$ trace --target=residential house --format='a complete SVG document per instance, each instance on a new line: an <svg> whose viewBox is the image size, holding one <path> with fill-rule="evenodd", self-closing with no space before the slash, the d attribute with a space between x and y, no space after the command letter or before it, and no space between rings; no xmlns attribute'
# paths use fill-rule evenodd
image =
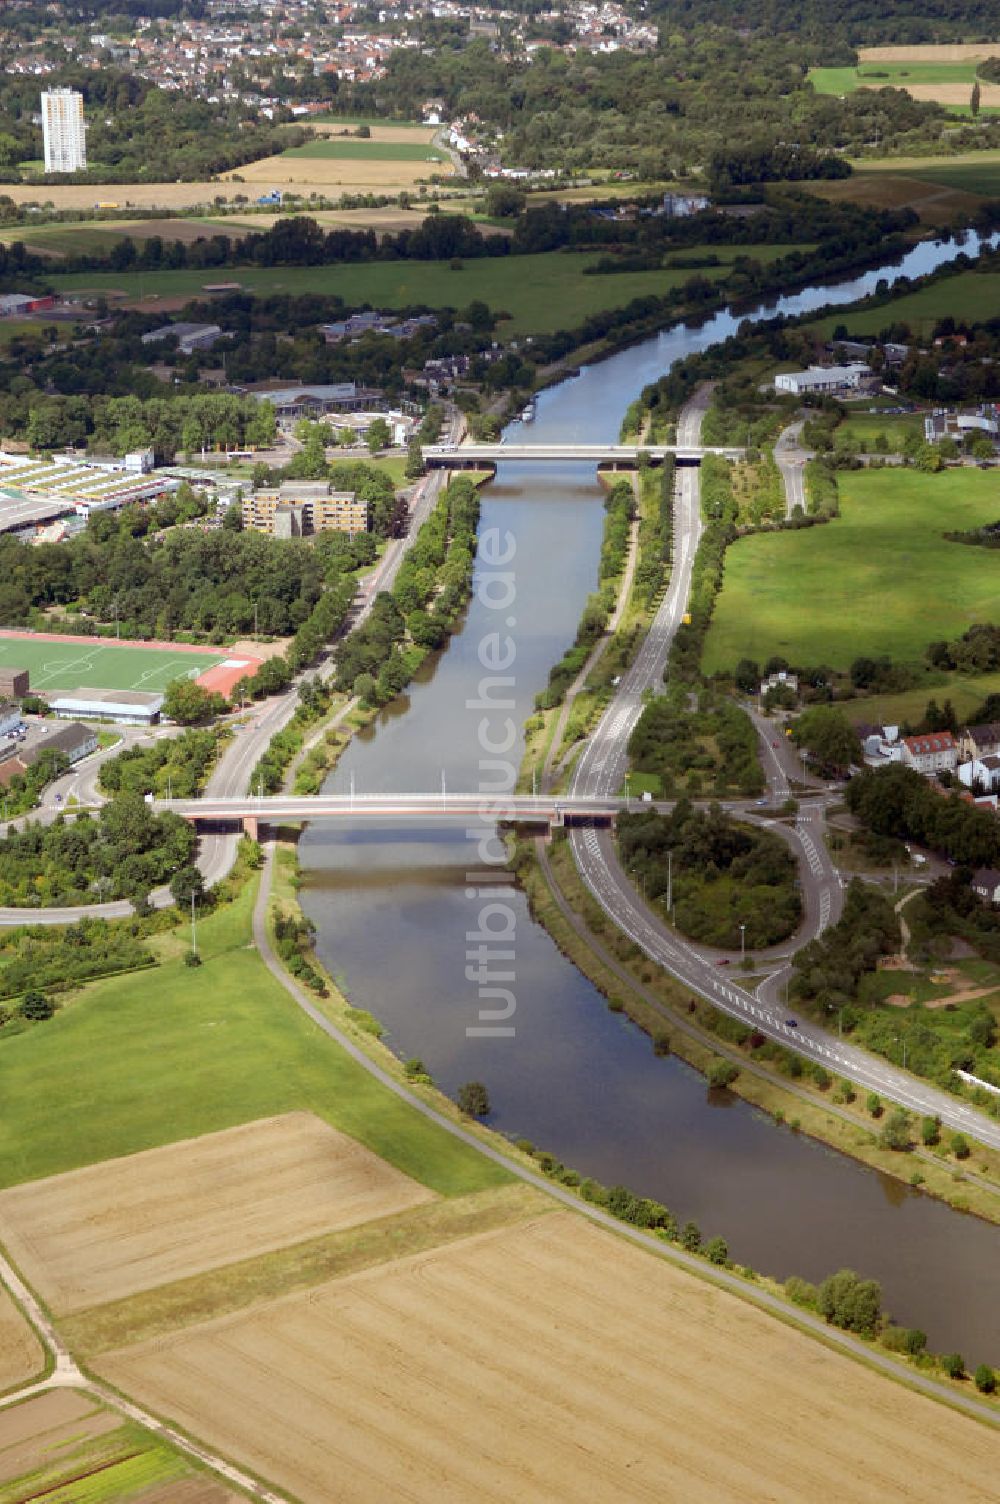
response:
<svg viewBox="0 0 1000 1504"><path fill-rule="evenodd" d="M957 770L958 777L965 787L990 793L1000 790L1000 755L990 754L985 756L973 758L958 765Z"/></svg>
<svg viewBox="0 0 1000 1504"><path fill-rule="evenodd" d="M1000 723L986 723L981 725L965 728L961 733L958 740L959 754L962 759L972 759L1000 755Z"/></svg>
<svg viewBox="0 0 1000 1504"><path fill-rule="evenodd" d="M983 868L975 872L971 885L974 892L991 904L1000 904L1000 870L989 868Z"/></svg>
<svg viewBox="0 0 1000 1504"><path fill-rule="evenodd" d="M932 775L943 770L954 770L958 760L958 745L953 735L946 731L918 735L903 738L902 760L905 765L925 775Z"/></svg>

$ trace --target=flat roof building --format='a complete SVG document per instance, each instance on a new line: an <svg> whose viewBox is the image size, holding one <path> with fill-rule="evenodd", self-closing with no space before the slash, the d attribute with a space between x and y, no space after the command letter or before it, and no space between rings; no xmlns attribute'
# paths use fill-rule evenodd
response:
<svg viewBox="0 0 1000 1504"><path fill-rule="evenodd" d="M80 688L74 691L55 693L48 697L49 708L59 719L97 719L110 720L125 724L155 724L159 719L164 700L164 695L135 691Z"/></svg>
<svg viewBox="0 0 1000 1504"><path fill-rule="evenodd" d="M222 335L221 327L216 324L202 324L187 322L177 322L162 326L143 335L141 341L143 345L157 344L173 336L177 338L179 352L190 354L197 350L211 349Z"/></svg>
<svg viewBox="0 0 1000 1504"><path fill-rule="evenodd" d="M303 417L316 418L330 413L357 412L382 404L382 391L360 387L352 382L331 384L301 385L286 385L265 389L257 389L249 394L260 400L268 402L274 407L278 422L287 424Z"/></svg>
<svg viewBox="0 0 1000 1504"><path fill-rule="evenodd" d="M813 366L804 371L780 373L774 379L775 391L800 395L858 388L864 378L872 374L869 367L865 362L853 362L845 365L831 366Z"/></svg>
<svg viewBox="0 0 1000 1504"><path fill-rule="evenodd" d="M369 531L369 505L354 492L333 492L326 482L288 481L274 489L258 490L244 497L242 505L243 524L247 528L283 538L306 536L327 531L337 531L355 534Z"/></svg>
<svg viewBox="0 0 1000 1504"><path fill-rule="evenodd" d="M41 93L44 158L45 171L49 173L70 173L83 170L87 167L86 144L86 131L83 109L83 96L78 92L68 88L55 88Z"/></svg>

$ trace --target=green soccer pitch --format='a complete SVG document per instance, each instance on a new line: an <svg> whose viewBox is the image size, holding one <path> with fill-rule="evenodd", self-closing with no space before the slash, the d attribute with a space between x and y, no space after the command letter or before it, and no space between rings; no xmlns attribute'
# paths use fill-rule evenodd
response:
<svg viewBox="0 0 1000 1504"><path fill-rule="evenodd" d="M178 651L169 647L140 646L96 640L92 643L75 640L13 636L0 633L0 666L26 668L29 672L31 692L47 693L84 687L111 690L127 690L155 693L163 691L172 680L187 676L198 676L224 660L224 653Z"/></svg>

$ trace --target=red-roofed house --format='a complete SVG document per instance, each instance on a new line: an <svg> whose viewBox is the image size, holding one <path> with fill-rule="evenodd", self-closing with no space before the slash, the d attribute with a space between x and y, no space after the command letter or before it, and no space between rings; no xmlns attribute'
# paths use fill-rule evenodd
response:
<svg viewBox="0 0 1000 1504"><path fill-rule="evenodd" d="M933 774L944 769L953 770L956 766L958 758L958 743L950 732L942 731L903 738L903 763L923 774Z"/></svg>

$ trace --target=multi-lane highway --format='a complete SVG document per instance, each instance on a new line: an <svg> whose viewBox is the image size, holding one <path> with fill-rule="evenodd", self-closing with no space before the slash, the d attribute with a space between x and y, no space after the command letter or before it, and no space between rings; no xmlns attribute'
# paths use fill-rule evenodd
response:
<svg viewBox="0 0 1000 1504"><path fill-rule="evenodd" d="M651 959L721 1010L865 1088L976 1137L1000 1149L1000 1126L949 1095L849 1044L818 1025L794 1016L780 1001L788 965L775 967L770 985L752 991L730 979L719 957L686 941L665 926L642 901L618 861L609 833L591 828L570 830L571 847L586 885L608 915ZM693 559L701 531L699 472L693 468L678 470L674 531L674 560L670 586L632 668L624 676L577 765L570 792L597 798L615 794L625 778L628 738L642 711L643 693L660 685L673 638L683 617L690 590ZM839 918L844 890L823 838L820 797L802 803L793 830L785 833L800 857L800 879L807 920L796 941L800 945ZM788 751L773 748L773 731L762 737L765 768L773 794L788 793ZM678 429L678 440L696 445L709 394L701 391L683 410Z"/></svg>

